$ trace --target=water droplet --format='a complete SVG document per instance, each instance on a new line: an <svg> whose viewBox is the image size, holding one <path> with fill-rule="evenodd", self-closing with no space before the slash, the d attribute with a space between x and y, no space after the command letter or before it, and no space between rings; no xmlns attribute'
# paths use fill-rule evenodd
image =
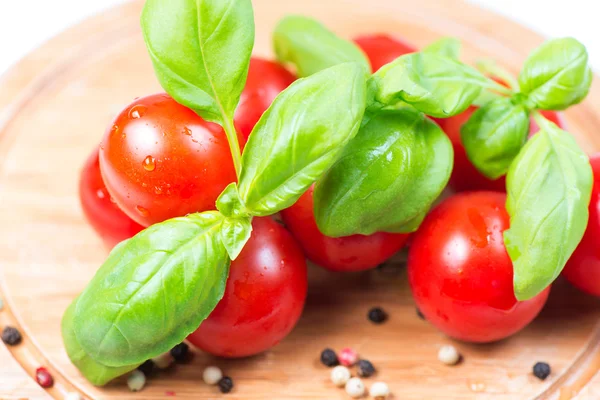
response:
<svg viewBox="0 0 600 400"><path fill-rule="evenodd" d="M264 274L262 273L259 274L261 275L259 276L264 277Z"/></svg>
<svg viewBox="0 0 600 400"><path fill-rule="evenodd" d="M115 135L119 133L119 129L118 124L117 126L116 124L112 126L111 130L111 134L115 134Z"/></svg>
<svg viewBox="0 0 600 400"><path fill-rule="evenodd" d="M188 127L184 127L183 129L183 133L188 136L191 136L192 135L192 131Z"/></svg>
<svg viewBox="0 0 600 400"><path fill-rule="evenodd" d="M100 150L104 150L104 146L102 142L101 142L99 146Z"/></svg>
<svg viewBox="0 0 600 400"><path fill-rule="evenodd" d="M137 105L133 107L132 107L129 112L129 117L132 119L137 119L142 118L146 111L147 111L147 107L146 107L142 105Z"/></svg>
<svg viewBox="0 0 600 400"><path fill-rule="evenodd" d="M116 204L116 200L111 196L110 197L110 201L114 204Z"/></svg>
<svg viewBox="0 0 600 400"><path fill-rule="evenodd" d="M106 197L105 193L102 189L98 189L96 193L97 197L100 199L104 199Z"/></svg>
<svg viewBox="0 0 600 400"><path fill-rule="evenodd" d="M159 195L162 194L162 188L159 186L155 186L155 189L154 187L155 194Z"/></svg>
<svg viewBox="0 0 600 400"><path fill-rule="evenodd" d="M142 182L142 187L145 188L148 186L146 182Z"/></svg>
<svg viewBox="0 0 600 400"><path fill-rule="evenodd" d="M149 211L143 207L138 205L137 207L136 205L136 210L141 216L145 217L149 216Z"/></svg>
<svg viewBox="0 0 600 400"><path fill-rule="evenodd" d="M143 164L144 169L149 172L154 171L156 165L155 164L155 158L149 155L144 159Z"/></svg>
<svg viewBox="0 0 600 400"><path fill-rule="evenodd" d="M469 388L470 386L471 391L476 392L481 392L485 391L485 384L484 384L480 382L471 382Z"/></svg>

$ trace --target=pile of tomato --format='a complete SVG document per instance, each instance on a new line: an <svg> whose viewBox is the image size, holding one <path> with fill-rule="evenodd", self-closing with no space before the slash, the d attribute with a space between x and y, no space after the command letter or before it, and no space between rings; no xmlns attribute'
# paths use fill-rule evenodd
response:
<svg viewBox="0 0 600 400"><path fill-rule="evenodd" d="M502 232L509 227L504 178L492 181L480 174L468 159L460 140L460 129L475 109L471 108L461 115L436 121L452 141L456 158L449 188L454 192L429 213L419 230L410 237L408 277L416 304L430 322L449 336L472 342L490 342L512 335L528 324L541 310L549 294L550 287L530 300L519 302L514 296L512 263L505 248ZM237 179L226 135L220 126L206 121L165 94L156 94L137 99L123 110L110 125L98 149L93 150L81 173L80 196L83 210L90 223L109 248L153 224L189 213L215 209L215 201L228 184ZM228 357L240 357L259 353L275 345L291 331L301 316L307 292L307 269L305 257L320 267L339 272L366 270L375 267L406 246L410 236L403 234L381 233L334 238L323 235L318 229L313 212L313 192L312 187L291 207L280 212L285 227L269 217L254 218L252 237L231 267L224 297L210 315L187 340L211 354ZM277 95L295 80L294 75L276 62L252 57L246 85L235 115L235 122L242 147L258 120ZM590 206L590 217L586 234L564 270L564 276L583 291L600 296L600 253L594 241L600 232L600 186L595 185ZM417 51L412 45L385 35L363 36L354 40L369 58L373 71L403 54ZM600 180L600 157L592 157L595 182ZM544 111L544 116L564 127L562 115ZM531 136L538 128L531 123Z"/></svg>

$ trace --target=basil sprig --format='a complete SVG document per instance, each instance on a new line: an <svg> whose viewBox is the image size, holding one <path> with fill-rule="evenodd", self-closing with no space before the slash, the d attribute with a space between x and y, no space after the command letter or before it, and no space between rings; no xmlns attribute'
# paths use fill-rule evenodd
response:
<svg viewBox="0 0 600 400"><path fill-rule="evenodd" d="M366 72L370 70L370 64L363 52L353 43L337 36L316 20L302 16L287 16L278 23L273 34L274 49L278 60L283 63L291 63L296 67L298 76L305 77L332 66L348 62L356 62L363 66Z"/></svg>
<svg viewBox="0 0 600 400"><path fill-rule="evenodd" d="M415 230L426 213L447 184L452 169L453 153L449 139L437 125L415 109L406 108L399 110L383 111L373 116L361 128L357 135L346 147L341 157L317 184L314 193L316 222L325 235L337 237L358 234L368 235L379 231L396 232L410 232Z"/></svg>
<svg viewBox="0 0 600 400"><path fill-rule="evenodd" d="M577 145L573 137L539 115L536 115L536 121L542 130L530 139L511 165L507 177L507 187L508 191L507 208L510 215L510 228L504 232L505 245L513 263L514 271L514 288L517 299L526 300L533 297L542 291L558 276L583 236L588 220L588 205L590 200L593 178L588 158Z"/></svg>
<svg viewBox="0 0 600 400"><path fill-rule="evenodd" d="M461 139L469 159L478 170L490 179L496 179L506 174L510 165L525 143L529 130L529 116L525 107L519 104L515 104L508 98L502 98L491 101L475 111L470 119L461 129Z"/></svg>
<svg viewBox="0 0 600 400"><path fill-rule="evenodd" d="M158 79L163 88L178 102L192 109L206 120L220 124L226 132L232 152L236 172L240 170L240 149L233 122L233 116L246 81L249 63L254 41L254 22L251 0L147 0L142 13L141 22L144 39Z"/></svg>

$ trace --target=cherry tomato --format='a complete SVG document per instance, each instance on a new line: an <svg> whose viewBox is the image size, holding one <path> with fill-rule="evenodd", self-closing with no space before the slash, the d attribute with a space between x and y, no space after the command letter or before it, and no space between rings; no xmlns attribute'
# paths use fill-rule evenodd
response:
<svg viewBox="0 0 600 400"><path fill-rule="evenodd" d="M364 52L367 56L370 62L373 73L378 70L384 65L405 54L416 52L417 48L410 44L402 40L383 34L378 34L376 35L368 35L355 38L354 41Z"/></svg>
<svg viewBox="0 0 600 400"><path fill-rule="evenodd" d="M596 296L600 296L600 247L598 242L600 235L600 153L591 157L590 160L594 176L594 182L589 210L589 221L583 238L567 263L563 271L563 275L575 286L585 292Z"/></svg>
<svg viewBox="0 0 600 400"><path fill-rule="evenodd" d="M111 201L110 196L106 188L102 179L99 166L98 149L96 148L88 158L81 172L79 184L79 196L81 205L85 216L94 229L102 239L106 246L111 249L120 242L133 236L144 228L135 222L121 211L117 205Z"/></svg>
<svg viewBox="0 0 600 400"><path fill-rule="evenodd" d="M308 259L320 266L333 271L358 271L373 268L385 261L404 246L408 238L407 234L377 233L368 236L356 235L338 238L327 237L320 232L316 223L313 210L313 188L311 187L293 206L280 212L283 220L301 246Z"/></svg>
<svg viewBox="0 0 600 400"><path fill-rule="evenodd" d="M188 339L193 344L201 349L214 355L226 357L241 357L253 355L265 351L280 342L295 326L302 312L307 292L307 270L305 258L297 243L286 229L268 217L254 218L252 236L236 260L232 262L224 296L212 313Z"/></svg>
<svg viewBox="0 0 600 400"><path fill-rule="evenodd" d="M191 110L177 103L167 94L157 94L137 99L120 113L105 134L100 153L100 167L107 189L121 209L131 218L142 225L147 226L167 219L192 213L215 209L215 201L225 187L237 179L226 135L219 125L205 121Z"/></svg>
<svg viewBox="0 0 600 400"><path fill-rule="evenodd" d="M463 124L466 123L476 108L471 107L464 112L456 116L445 119L436 120L442 129L446 132L452 143L454 151L454 166L449 184L454 191L486 190L506 192L506 181L504 176L496 180L489 179L480 173L469 160L460 138L460 130ZM541 111L545 117L554 122L560 127L564 129L565 125L562 115L553 111ZM532 117L530 125L530 136L540 130Z"/></svg>
<svg viewBox="0 0 600 400"><path fill-rule="evenodd" d="M278 63L268 60L255 57L251 57L248 75L245 87L241 95L239 104L235 114L235 123L237 128L246 139L247 139L255 125L279 93L285 89L296 79L295 76Z"/></svg>
<svg viewBox="0 0 600 400"><path fill-rule="evenodd" d="M549 288L530 300L519 302L515 297L513 287L513 266L503 242L503 231L509 227L509 217L505 207L506 195L498 192L469 192L455 195L443 201L428 215L413 238L408 257L408 273L410 286L417 306L431 323L446 334L457 339L472 342L490 342L505 338L517 332L527 325L541 310L548 296Z"/></svg>

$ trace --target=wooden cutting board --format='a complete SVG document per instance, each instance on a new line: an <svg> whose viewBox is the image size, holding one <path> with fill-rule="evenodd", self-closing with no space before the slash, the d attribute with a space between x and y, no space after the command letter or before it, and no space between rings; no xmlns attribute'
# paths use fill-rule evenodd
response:
<svg viewBox="0 0 600 400"><path fill-rule="evenodd" d="M133 98L160 90L145 51L138 22L142 1L137 1L101 14L58 36L28 56L0 81L0 295L6 304L0 314L0 325L16 325L25 333L24 343L10 349L0 346L0 399L62 397L66 391L79 391L88 398L121 399L157 399L172 396L193 399L221 398L217 390L202 383L201 370L208 364L220 365L235 381L235 389L227 399L347 399L345 392L329 383L329 370L318 363L319 352L326 347L353 347L377 366L377 376L366 380L367 387L376 380L387 381L397 400L482 399L499 400L600 399L600 375L596 374L600 361L600 300L583 295L561 280L555 284L548 304L537 320L518 335L493 345L472 345L454 342L417 317L401 262L364 273L337 275L311 267L311 284L305 312L294 332L271 351L249 359L224 361L198 353L191 364L181 365L150 380L143 392L131 394L122 380L101 389L90 386L67 359L60 336L59 322L64 309L86 284L107 254L99 239L85 221L77 199L78 170L114 115ZM492 13L454 0L380 0L366 2L362 0L254 0L257 24L256 54L270 56L270 33L276 21L286 13L300 13L316 17L347 38L360 33L387 32L400 35L422 46L441 36L450 34L464 41L463 57L469 62L479 57L492 57L516 72L529 51L542 42L542 38L526 29ZM600 91L597 80L586 102L567 113L568 124L588 153L600 149ZM437 359L438 347L452 342L464 354L464 362L455 368L441 365ZM44 392L31 377L39 364L49 367L57 381L54 388ZM390 321L378 327L366 321L367 310L378 304L390 313ZM551 363L553 374L544 383L531 376L532 365L540 359Z"/></svg>

